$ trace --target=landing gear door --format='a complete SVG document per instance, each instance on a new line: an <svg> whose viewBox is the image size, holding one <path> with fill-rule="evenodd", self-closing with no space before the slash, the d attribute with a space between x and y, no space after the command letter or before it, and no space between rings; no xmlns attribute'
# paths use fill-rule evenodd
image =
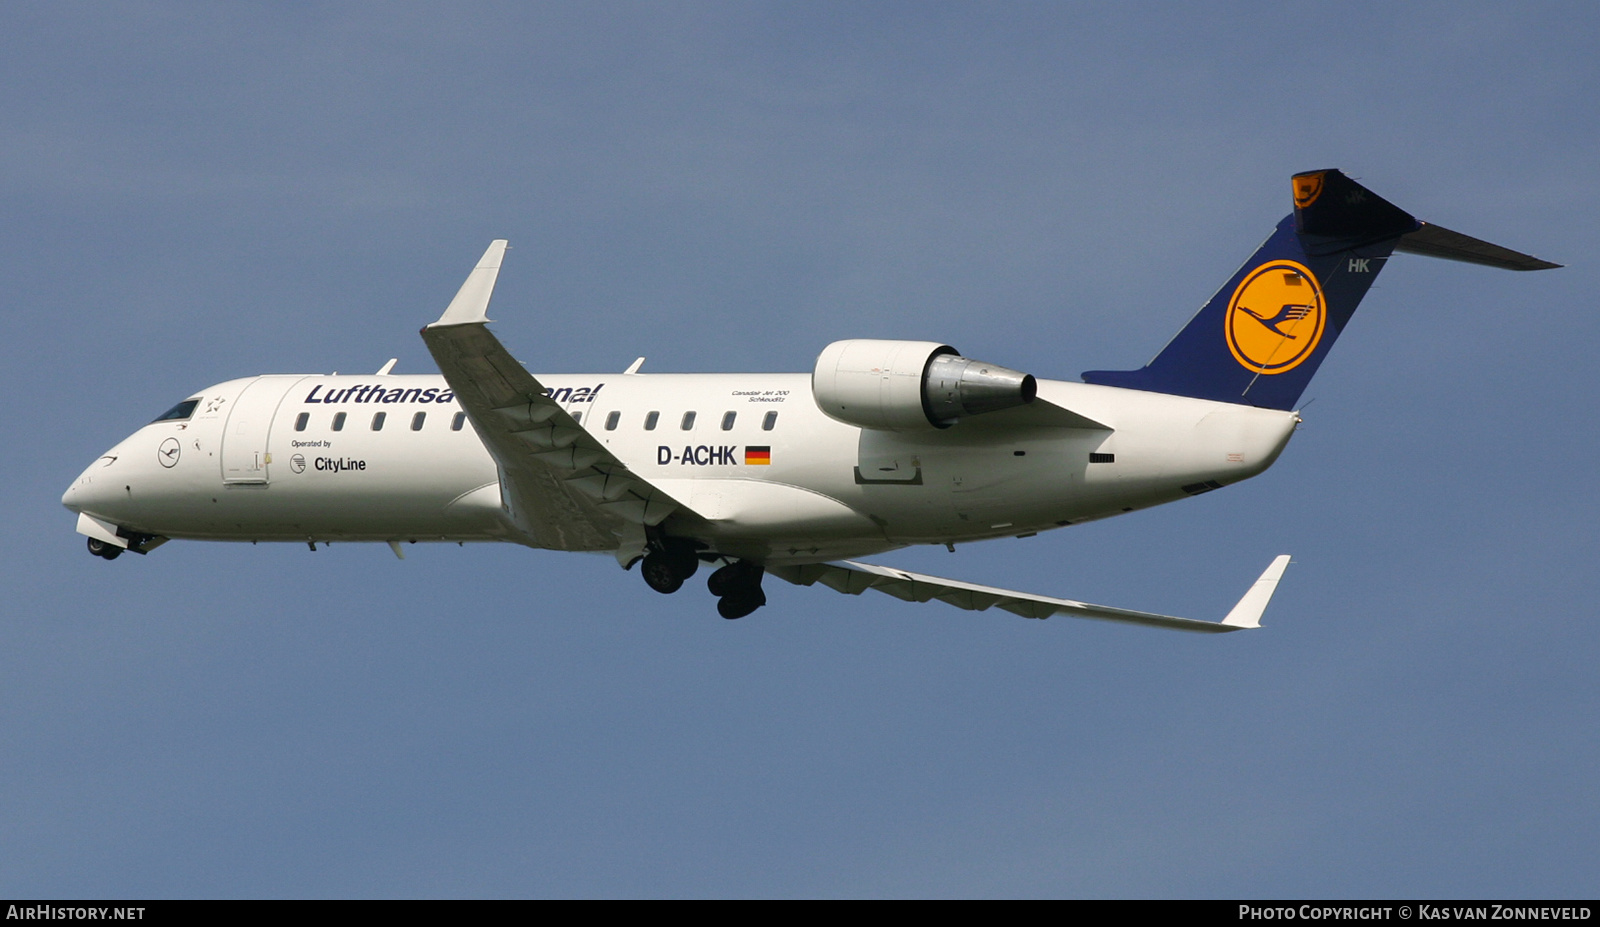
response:
<svg viewBox="0 0 1600 927"><path fill-rule="evenodd" d="M231 484L266 484L269 480L269 466L271 462L268 443L274 416L285 395L303 377L291 376L262 376L251 382L234 402L225 427L221 451L223 482Z"/></svg>

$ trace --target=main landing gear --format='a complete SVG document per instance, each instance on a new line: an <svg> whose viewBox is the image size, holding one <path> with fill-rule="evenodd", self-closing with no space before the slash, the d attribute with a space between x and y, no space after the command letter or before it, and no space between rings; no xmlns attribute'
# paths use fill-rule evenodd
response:
<svg viewBox="0 0 1600 927"><path fill-rule="evenodd" d="M718 612L724 619L738 619L750 614L767 603L766 597L760 586L764 571L759 565L749 561L737 560L714 571L708 579L708 590L718 597Z"/></svg>
<svg viewBox="0 0 1600 927"><path fill-rule="evenodd" d="M686 542L670 539L658 546L645 556L641 564L641 573L649 587L660 593L670 594L675 592L697 571L699 560L696 550Z"/></svg>
<svg viewBox="0 0 1600 927"><path fill-rule="evenodd" d="M766 597L760 586L764 571L759 564L742 560L735 560L714 571L708 579L708 590L718 598L718 613L726 619L742 618L766 604ZM696 548L683 539L667 538L654 543L641 564L641 573L648 586L657 592L668 594L678 591L686 581L697 572L700 557Z"/></svg>

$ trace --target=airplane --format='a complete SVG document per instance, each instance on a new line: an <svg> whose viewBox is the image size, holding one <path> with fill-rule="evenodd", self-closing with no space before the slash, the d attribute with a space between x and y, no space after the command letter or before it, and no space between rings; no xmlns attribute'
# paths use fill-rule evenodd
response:
<svg viewBox="0 0 1600 927"><path fill-rule="evenodd" d="M1036 620L1061 615L1213 634L1256 627L1291 558L1278 555L1222 621L1187 619L945 579L855 560L906 546L1029 536L1207 493L1260 474L1274 463L1301 422L1296 403L1390 255L1403 252L1524 271L1561 266L1416 219L1334 168L1292 176L1293 211L1150 363L1136 370L1084 372L1080 382L1048 380L962 355L942 342L851 339L826 345L809 374L646 374L641 357L620 373L534 376L488 330L487 310L508 242L494 240L441 316L420 331L441 375L397 375L392 359L373 375L266 375L222 382L188 397L90 463L62 496L92 554L111 561L127 550L144 555L170 539L386 543L403 560L402 542L499 541L552 550L609 553L659 593L674 593L704 564L714 567L706 583L723 618L740 619L764 605L763 576L858 595L870 589L910 601L938 600L968 610L1000 609Z"/></svg>

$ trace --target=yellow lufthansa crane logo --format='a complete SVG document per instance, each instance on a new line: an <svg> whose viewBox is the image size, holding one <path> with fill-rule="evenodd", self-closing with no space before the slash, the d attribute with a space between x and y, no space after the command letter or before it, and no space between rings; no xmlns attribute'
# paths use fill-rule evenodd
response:
<svg viewBox="0 0 1600 927"><path fill-rule="evenodd" d="M1293 193L1294 203L1297 208L1306 208L1313 204L1321 194L1324 183L1325 171L1293 176Z"/></svg>
<svg viewBox="0 0 1600 927"><path fill-rule="evenodd" d="M1313 353L1324 332L1326 319L1325 301L1321 286L1309 269L1293 261L1281 260L1263 264L1249 273L1235 290L1226 313L1226 339L1231 353L1242 366L1258 374L1278 374L1293 369Z"/></svg>

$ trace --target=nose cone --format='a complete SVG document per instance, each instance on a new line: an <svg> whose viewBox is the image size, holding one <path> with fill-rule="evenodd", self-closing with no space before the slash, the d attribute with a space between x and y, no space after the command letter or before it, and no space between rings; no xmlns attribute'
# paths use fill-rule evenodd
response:
<svg viewBox="0 0 1600 927"><path fill-rule="evenodd" d="M105 503L115 498L113 493L117 472L118 454L115 448L89 465L65 491L61 500L64 506L75 513L92 512L104 508Z"/></svg>

